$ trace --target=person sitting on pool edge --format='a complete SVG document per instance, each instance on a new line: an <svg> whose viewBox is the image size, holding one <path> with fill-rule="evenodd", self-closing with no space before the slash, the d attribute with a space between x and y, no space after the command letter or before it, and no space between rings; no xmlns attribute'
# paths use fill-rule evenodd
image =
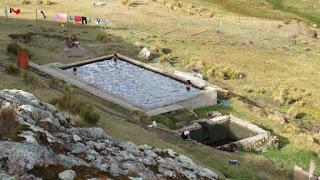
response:
<svg viewBox="0 0 320 180"><path fill-rule="evenodd" d="M73 67L73 72L71 73L75 76L77 76L77 68L75 67Z"/></svg>
<svg viewBox="0 0 320 180"><path fill-rule="evenodd" d="M114 53L112 58L114 62L117 62L119 57L118 56L116 53Z"/></svg>
<svg viewBox="0 0 320 180"><path fill-rule="evenodd" d="M190 91L192 86L192 84L190 80L187 80L186 83L186 87L187 91Z"/></svg>

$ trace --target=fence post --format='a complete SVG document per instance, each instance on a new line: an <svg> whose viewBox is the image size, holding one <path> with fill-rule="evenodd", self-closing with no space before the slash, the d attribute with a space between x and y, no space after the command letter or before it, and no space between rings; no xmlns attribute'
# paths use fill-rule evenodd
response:
<svg viewBox="0 0 320 180"><path fill-rule="evenodd" d="M8 15L7 2L8 1L4 0L5 11L4 9L6 17L6 21L8 22Z"/></svg>
<svg viewBox="0 0 320 180"><path fill-rule="evenodd" d="M70 22L69 10L68 12L67 10L67 24L71 23Z"/></svg>
<svg viewBox="0 0 320 180"><path fill-rule="evenodd" d="M220 15L219 20L219 28L220 40L220 44L222 41L222 19Z"/></svg>
<svg viewBox="0 0 320 180"><path fill-rule="evenodd" d="M36 15L36 22L37 24L38 16L38 9L36 7L35 17Z"/></svg>

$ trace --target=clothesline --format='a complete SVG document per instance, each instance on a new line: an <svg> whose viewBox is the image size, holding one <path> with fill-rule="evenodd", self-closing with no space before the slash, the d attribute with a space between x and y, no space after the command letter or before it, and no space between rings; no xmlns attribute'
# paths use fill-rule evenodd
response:
<svg viewBox="0 0 320 180"><path fill-rule="evenodd" d="M105 18L88 16L76 15L72 15L68 13L61 13L53 11L45 11L36 9L37 17L38 19L38 14L42 14L42 16L44 20L59 21L64 21L77 23L88 24L94 22L97 24L105 25L112 22L110 18ZM10 14L20 15L25 13L26 12L31 13L29 12L34 12L30 10L23 10L20 8L4 7L3 6L4 10L3 12L5 16L8 16L10 12ZM47 14L48 12L50 15L50 16ZM52 15L50 14L55 13Z"/></svg>
<svg viewBox="0 0 320 180"><path fill-rule="evenodd" d="M106 18L94 17L88 16L74 15L67 13L55 13L51 18L47 15L45 11L39 10L38 10L42 15L44 20L60 21L64 21L78 23L85 24L89 24L93 22L94 22L97 24L104 25L106 28L106 24L110 23L112 22L110 18Z"/></svg>

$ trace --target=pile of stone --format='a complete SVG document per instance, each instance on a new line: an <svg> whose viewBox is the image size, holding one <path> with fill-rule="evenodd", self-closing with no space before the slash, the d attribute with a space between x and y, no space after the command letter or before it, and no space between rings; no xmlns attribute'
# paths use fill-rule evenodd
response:
<svg viewBox="0 0 320 180"><path fill-rule="evenodd" d="M214 111L210 111L212 112L208 112L207 115L208 119L211 119L223 116L220 112Z"/></svg>
<svg viewBox="0 0 320 180"><path fill-rule="evenodd" d="M23 91L17 90L4 90L0 92L0 108L14 107L17 113L16 120L24 128L16 134L17 138L14 140L4 137L0 138L0 179L61 179L65 180L80 179L105 179L109 178L116 179L120 178L131 179L218 179L218 175L214 172L208 169L197 165L189 158L183 155L178 154L172 150L168 149L164 150L146 145L137 145L131 142L122 142L113 138L105 133L101 128L83 128L75 127L69 114L60 112L52 105L41 102L33 95Z"/></svg>

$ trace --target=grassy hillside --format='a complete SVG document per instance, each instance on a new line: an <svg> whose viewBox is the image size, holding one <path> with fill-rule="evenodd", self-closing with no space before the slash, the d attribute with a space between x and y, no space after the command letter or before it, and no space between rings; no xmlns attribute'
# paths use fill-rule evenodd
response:
<svg viewBox="0 0 320 180"><path fill-rule="evenodd" d="M207 0L208 2L212 2L221 5L224 9L240 14L257 17L274 19L285 20L301 18L301 19L309 21L313 23L320 24L320 13L319 9L320 5L319 1L313 0L257 0L259 1L253 0L227 0L223 1L217 0Z"/></svg>
<svg viewBox="0 0 320 180"><path fill-rule="evenodd" d="M129 56L135 58L142 45L151 49L158 57L147 62L170 69L196 70L211 82L223 87L240 96L246 97L260 107L279 111L284 116L276 116L268 114L243 102L237 97L231 99L231 108L226 110L247 119L272 131L281 138L282 149L259 154L245 153L239 155L217 152L206 147L197 147L166 136L165 134L154 134L148 131L143 131L137 126L129 133L124 134L130 125L123 120L118 123L118 118L109 118L105 115L105 120L100 125L113 135L140 143L149 143L155 145L174 148L179 152L186 153L201 162L220 171L228 177L236 179L288 179L295 163L306 168L310 159L316 159L319 165L320 146L318 141L320 121L320 95L319 91L320 45L319 40L313 36L316 31L319 35L319 29L310 27L310 24L291 19L302 19L316 23L319 16L319 2L311 0L305 1L286 0L280 1L251 0L223 1L214 0L206 1L197 1L131 0L127 5L119 1L107 2L107 6L95 7L87 0L55 0L56 4L46 5L23 4L18 0L8 2L10 6L21 8L25 13L19 16L11 16L8 22L1 18L0 41L0 60L6 59L6 45L13 41L7 35L14 34L37 33L30 43L20 43L32 51L32 61L41 64L56 62L67 63L81 60L116 51ZM50 17L56 12L63 12L75 15L81 15L112 18L112 22L107 30L103 30L106 35L106 41L99 41L95 38L101 31L99 27L67 24L64 22L56 23L40 21L32 21L36 7L44 10ZM72 34L76 34L84 48L84 55L77 57L68 57L64 50L65 38ZM240 158L244 163L240 168L233 168L224 163L230 158ZM23 87L18 80L0 87ZM176 63L166 63L171 57L176 57ZM169 55L163 54L163 49L169 50ZM41 97L46 98L45 94L41 96L42 90L37 90ZM239 78L239 74L244 74L244 78ZM204 158L209 156L208 160Z"/></svg>

